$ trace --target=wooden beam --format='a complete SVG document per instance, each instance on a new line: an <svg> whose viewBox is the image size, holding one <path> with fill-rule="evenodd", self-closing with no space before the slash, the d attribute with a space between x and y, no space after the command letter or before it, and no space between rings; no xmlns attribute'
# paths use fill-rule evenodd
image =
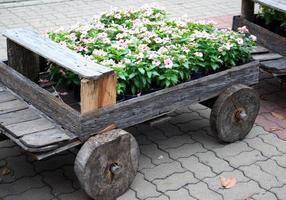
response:
<svg viewBox="0 0 286 200"><path fill-rule="evenodd" d="M82 114L94 111L100 108L115 104L116 102L116 76L113 72L113 74L106 76L103 77L97 80L93 80L83 79L81 81L81 112Z"/></svg>
<svg viewBox="0 0 286 200"><path fill-rule="evenodd" d="M194 80L182 83L173 87L164 89L132 99L115 104L105 108L101 108L92 113L88 113L82 116L81 117L81 137L90 136L97 133L101 130L112 125L116 126L118 128L126 128L157 117L161 115L172 111L183 106L188 106L194 103L198 103L217 96L224 90L232 85L239 84L252 85L258 83L259 77L259 62L255 61L241 66L234 67L230 69L210 75Z"/></svg>
<svg viewBox="0 0 286 200"><path fill-rule="evenodd" d="M81 77L89 79L95 79L93 80L99 79L103 76L113 73L113 69L98 64L92 61L88 60L81 55L66 47L62 46L48 38L46 38L34 31L26 29L17 28L15 29L11 29L4 32L3 35L11 41L28 50L50 61L75 73Z"/></svg>
<svg viewBox="0 0 286 200"><path fill-rule="evenodd" d="M35 82L39 81L38 80L40 69L40 56L25 48L15 43L9 39L7 39L7 49L8 61L8 65L13 68L17 71L30 79Z"/></svg>
<svg viewBox="0 0 286 200"><path fill-rule="evenodd" d="M251 0L242 0L241 9L241 15L245 18L249 20L252 20L254 17L254 7L255 5L253 1Z"/></svg>

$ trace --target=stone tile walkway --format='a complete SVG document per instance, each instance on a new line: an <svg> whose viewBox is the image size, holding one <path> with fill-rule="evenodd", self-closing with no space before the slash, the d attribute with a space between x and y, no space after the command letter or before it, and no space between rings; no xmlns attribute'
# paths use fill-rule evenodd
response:
<svg viewBox="0 0 286 200"><path fill-rule="evenodd" d="M245 140L230 144L220 144L214 137L210 131L209 124L210 109L198 104L178 110L172 114L171 120L151 126L147 122L128 129L136 138L139 143L141 153L139 171L130 189L118 200L218 200L263 200L286 199L286 140L286 122L280 116L286 116L286 90L284 85L280 84L279 80L266 74L262 74L260 83L255 87L261 98L261 110L254 127ZM80 188L73 171L73 166L76 150L66 152L42 161L35 162L28 157L14 144L7 140L0 142L0 200L85 200L89 199ZM8 3L0 4L0 31L14 27L32 27L40 31L52 30L61 26L69 26L77 21L82 21L108 8L112 5L120 7L137 6L154 1L146 0L135 1L131 0L122 1L100 0L95 1L87 0L82 1L52 0L32 0L28 2ZM158 2L166 7L174 15L188 14L195 18L206 18L211 17L218 22L219 26L230 27L232 15L239 13L239 0L230 1L226 0L201 1L191 0L159 0ZM226 177L235 176L238 183L232 189L222 189L219 179L222 176ZM5 39L0 36L0 57L5 59ZM280 118L274 117L273 113L279 114Z"/></svg>

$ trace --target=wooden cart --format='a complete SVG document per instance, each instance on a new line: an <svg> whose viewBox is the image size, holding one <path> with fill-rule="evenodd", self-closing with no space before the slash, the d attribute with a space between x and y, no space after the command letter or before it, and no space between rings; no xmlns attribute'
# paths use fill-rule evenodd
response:
<svg viewBox="0 0 286 200"><path fill-rule="evenodd" d="M254 53L253 59L261 62L261 69L270 73L275 76L280 77L284 79L286 72L286 38L267 29L259 25L254 22L255 16L254 12L255 4L256 3L267 6L276 10L286 13L286 0L242 0L241 16L234 16L233 21L233 25L232 29L236 31L238 27L246 26L249 30L251 34L257 36L257 40L260 45Z"/></svg>
<svg viewBox="0 0 286 200"><path fill-rule="evenodd" d="M125 192L135 177L138 166L139 149L136 141L133 136L122 129L156 118L172 111L179 107L216 98L211 115L211 128L215 135L224 142L233 142L244 138L252 128L259 109L259 99L256 93L248 86L258 83L258 67L259 63L255 61L201 78L180 84L171 88L161 90L125 101L116 103L116 76L112 70L86 60L81 56L30 30L14 29L3 33L7 37L8 59L6 63L0 61L0 118L1 128L4 134L36 158L40 160L76 146L83 144L75 160L75 172L84 190L94 199L114 199ZM80 98L81 111L74 109L35 83L38 79L38 75L42 69L41 64L43 60L49 60L81 76Z"/></svg>

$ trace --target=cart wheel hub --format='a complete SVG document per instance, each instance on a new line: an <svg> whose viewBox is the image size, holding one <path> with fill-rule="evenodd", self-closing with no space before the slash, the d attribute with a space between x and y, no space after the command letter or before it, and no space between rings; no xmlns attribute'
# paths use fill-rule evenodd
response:
<svg viewBox="0 0 286 200"><path fill-rule="evenodd" d="M237 109L235 113L235 117L237 120L238 121L246 121L248 117L248 116L244 109Z"/></svg>
<svg viewBox="0 0 286 200"><path fill-rule="evenodd" d="M119 174L122 170L122 167L117 163L113 163L110 165L110 169L111 173L113 173L115 175Z"/></svg>

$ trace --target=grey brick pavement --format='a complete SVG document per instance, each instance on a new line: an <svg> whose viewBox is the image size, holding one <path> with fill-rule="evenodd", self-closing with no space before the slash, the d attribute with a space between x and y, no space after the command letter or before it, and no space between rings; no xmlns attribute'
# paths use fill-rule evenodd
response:
<svg viewBox="0 0 286 200"><path fill-rule="evenodd" d="M145 123L128 129L135 136L139 143L141 152L139 170L135 179L129 190L122 196L117 199L122 200L236 200L259 200L286 199L286 150L286 141L281 140L274 134L267 133L261 126L255 126L245 140L226 145L218 143L211 133L209 126L209 118L210 110L198 104L174 112L170 121L151 125ZM85 200L89 199L80 188L73 171L73 166L76 150L65 152L45 160L37 162L31 160L19 148L9 141L1 141L0 146L0 200ZM114 6L120 7L137 6L155 1L149 0L119 0L115 1L107 0L76 0L72 1L64 0L31 0L27 2L5 3L0 4L0 31L15 27L30 27L42 32L53 30L62 26L69 26L79 21L83 21L100 12ZM167 8L172 15L177 16L187 14L194 18L203 18L234 14L239 12L240 0L159 0L158 3ZM234 176L238 179L236 186L231 189L222 189L219 180L220 176ZM4 37L0 37L0 58L6 58Z"/></svg>
<svg viewBox="0 0 286 200"><path fill-rule="evenodd" d="M245 140L230 144L222 145L211 135L208 125L203 122L208 119L207 113L211 110L200 105L193 105L173 113L171 120L151 126L146 123L127 129L137 138L141 149L140 166L136 177L130 188L119 200L151 200L187 200L191 199L208 200L242 200L249 199L258 200L285 199L286 175L286 158L284 154L285 146L285 141L280 140L276 135L265 132L261 127L255 126ZM32 161L17 147L9 141L2 141L0 145L1 165L0 172L9 169L8 173L0 177L0 199L27 200L85 200L89 199L80 188L73 171L73 162L76 154L76 150L65 152L43 161ZM232 189L223 189L219 180L220 176L229 177L234 175L237 179L237 183ZM163 130L163 127L174 127L167 130ZM202 126L198 121L204 124L203 128L198 128ZM181 126L186 128L184 130L180 129ZM194 131L188 131L190 127Z"/></svg>

